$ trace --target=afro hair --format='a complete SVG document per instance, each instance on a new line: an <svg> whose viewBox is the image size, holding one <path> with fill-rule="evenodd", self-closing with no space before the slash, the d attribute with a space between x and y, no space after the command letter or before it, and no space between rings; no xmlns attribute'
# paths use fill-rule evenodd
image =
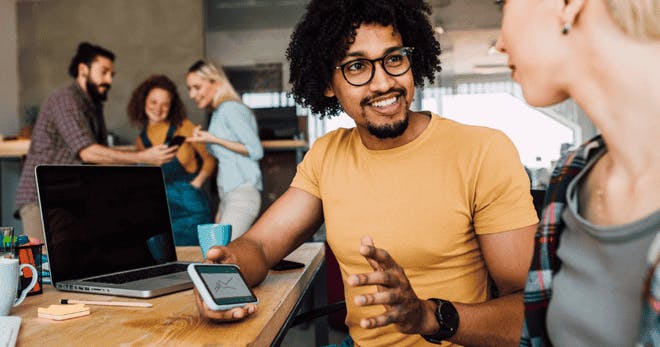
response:
<svg viewBox="0 0 660 347"><path fill-rule="evenodd" d="M290 82L292 86L292 94L296 102L311 109L314 114L318 114L321 118L335 116L343 110L336 97L327 97L323 94L329 86L337 63L342 60L355 38L357 29L363 24L379 24L385 26L391 25L402 37L403 45L415 48L411 60L412 70L415 86L422 86L426 77L432 84L436 70L440 72L440 47L428 18L431 14L431 7L422 0L313 0L308 4L306 14L298 24L291 36L291 40L286 55L290 63Z"/></svg>

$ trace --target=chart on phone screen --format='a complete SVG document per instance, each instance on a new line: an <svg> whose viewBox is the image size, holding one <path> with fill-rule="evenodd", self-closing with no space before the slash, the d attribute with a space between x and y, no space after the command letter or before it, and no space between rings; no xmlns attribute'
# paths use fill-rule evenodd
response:
<svg viewBox="0 0 660 347"><path fill-rule="evenodd" d="M250 296L251 294L245 283L241 280L240 275L236 274L219 273L207 274L209 273L203 275L204 280L207 284L213 297L237 297Z"/></svg>

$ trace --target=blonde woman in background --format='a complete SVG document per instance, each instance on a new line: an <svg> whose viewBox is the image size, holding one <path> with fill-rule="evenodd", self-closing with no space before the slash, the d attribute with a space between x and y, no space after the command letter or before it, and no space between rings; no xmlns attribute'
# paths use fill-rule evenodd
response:
<svg viewBox="0 0 660 347"><path fill-rule="evenodd" d="M182 246L199 244L197 234L196 225L210 222L211 218L208 200L206 195L201 189L204 182L212 175L216 164L214 159L207 151L203 144L192 143L181 143L173 160L161 165L165 179L175 244ZM142 130L136 141L136 147L141 150L168 143L176 136L188 137L193 135L194 124L187 118L185 108L178 94L176 86L169 78L163 75L154 75L143 81L134 91L128 105L127 110L130 119L133 124ZM198 163L198 156L203 164Z"/></svg>
<svg viewBox="0 0 660 347"><path fill-rule="evenodd" d="M521 85L525 99L532 106L547 106L572 98L583 108L590 119L602 133L560 160L551 178L542 219L537 234L536 248L525 291L525 321L521 346L660 346L660 273L658 266L660 219L660 70L660 0L506 0L503 8L502 31L496 47L509 56L508 63L513 71L513 79Z"/></svg>
<svg viewBox="0 0 660 347"><path fill-rule="evenodd" d="M212 112L212 115L208 131L201 130L198 126L193 132L193 136L187 141L196 142L206 142L212 155L218 159L218 171L217 182L220 200L215 222L232 225L232 240L237 238L247 231L258 215L261 205L262 177L258 161L263 157L263 150L258 134L256 120L253 113L242 101L228 80L223 70L204 60L199 60L189 68L186 79L190 98L194 100L199 108Z"/></svg>

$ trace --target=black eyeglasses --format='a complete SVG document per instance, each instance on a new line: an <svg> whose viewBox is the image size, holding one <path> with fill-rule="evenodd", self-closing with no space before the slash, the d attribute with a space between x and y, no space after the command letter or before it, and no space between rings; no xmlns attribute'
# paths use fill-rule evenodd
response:
<svg viewBox="0 0 660 347"><path fill-rule="evenodd" d="M369 59L363 58L351 60L335 67L335 69L340 70L345 80L350 84L354 86L360 86L368 84L374 78L375 68L375 63L380 62L385 72L391 76L399 76L404 74L411 68L411 57L414 47L401 47L379 58L373 59Z"/></svg>

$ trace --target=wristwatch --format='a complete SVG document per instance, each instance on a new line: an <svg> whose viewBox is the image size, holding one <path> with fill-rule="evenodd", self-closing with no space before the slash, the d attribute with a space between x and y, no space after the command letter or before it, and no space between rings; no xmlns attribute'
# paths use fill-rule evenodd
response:
<svg viewBox="0 0 660 347"><path fill-rule="evenodd" d="M436 298L429 298L428 300L436 303L437 307L434 313L440 328L434 335L421 335L425 340L432 343L439 344L444 340L448 339L455 335L459 326L459 316L457 310L451 302Z"/></svg>

